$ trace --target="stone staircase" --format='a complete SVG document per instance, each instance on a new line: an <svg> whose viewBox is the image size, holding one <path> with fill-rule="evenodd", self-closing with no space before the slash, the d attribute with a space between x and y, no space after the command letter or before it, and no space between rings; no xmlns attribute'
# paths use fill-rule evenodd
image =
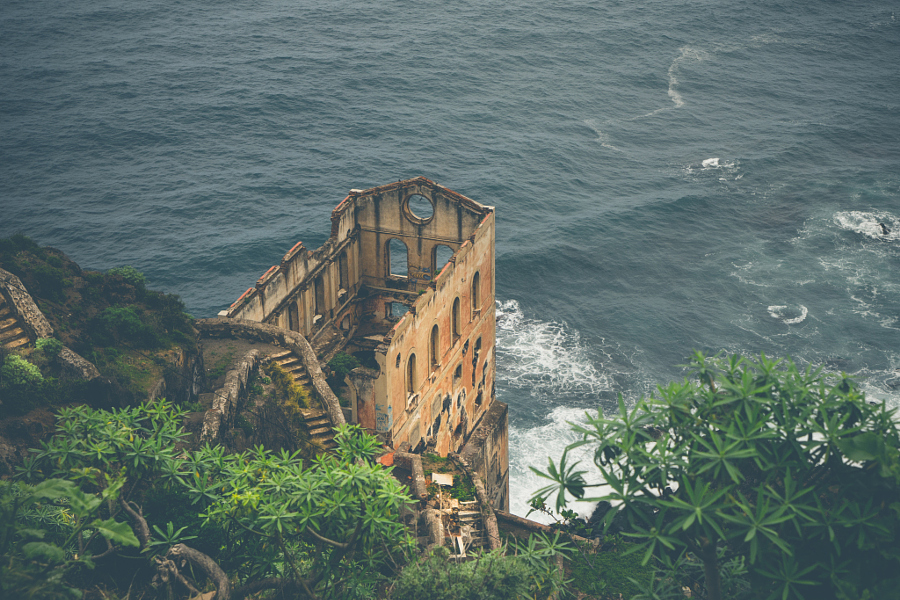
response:
<svg viewBox="0 0 900 600"><path fill-rule="evenodd" d="M337 447L333 437L332 423L326 412L318 408L301 409L304 416L305 426L311 439L327 451ZM286 350L271 356L272 361L278 364L293 377L295 382L313 393L310 377L300 357L290 350Z"/></svg>
<svg viewBox="0 0 900 600"><path fill-rule="evenodd" d="M310 438L325 450L330 451L337 447L334 438L333 426L327 413L320 409L301 409L301 413L304 415L305 425Z"/></svg>
<svg viewBox="0 0 900 600"><path fill-rule="evenodd" d="M0 294L0 345L8 349L16 349L30 344L31 340L12 311L4 296Z"/></svg>
<svg viewBox="0 0 900 600"><path fill-rule="evenodd" d="M476 550L480 550L486 547L486 535L484 531L483 518L476 501L470 502L459 502L459 509L457 516L461 537L464 547L464 554L460 549L457 541L450 535L445 536L445 545L450 546L452 555L467 556Z"/></svg>
<svg viewBox="0 0 900 600"><path fill-rule="evenodd" d="M272 361L278 364L293 377L294 381L308 390L311 390L311 380L305 367L300 357L290 350L289 349L271 356Z"/></svg>

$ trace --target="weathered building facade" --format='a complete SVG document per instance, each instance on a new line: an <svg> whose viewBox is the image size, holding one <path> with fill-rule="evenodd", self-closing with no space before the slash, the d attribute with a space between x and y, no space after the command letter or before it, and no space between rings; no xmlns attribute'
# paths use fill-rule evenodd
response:
<svg viewBox="0 0 900 600"><path fill-rule="evenodd" d="M508 510L508 453L506 405L495 401L495 287L494 210L422 177L364 190L354 190L333 210L331 237L317 250L308 250L299 242L220 317L258 321L297 332L321 347L341 349L360 358L364 365L348 375L352 421L379 435L390 447L421 451L427 449L444 456L453 451L466 457L484 481L494 506Z"/></svg>

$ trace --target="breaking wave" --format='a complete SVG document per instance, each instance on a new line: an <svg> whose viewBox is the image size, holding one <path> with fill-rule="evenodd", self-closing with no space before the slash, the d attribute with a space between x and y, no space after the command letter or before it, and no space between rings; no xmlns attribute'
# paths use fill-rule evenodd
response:
<svg viewBox="0 0 900 600"><path fill-rule="evenodd" d="M866 236L867 238L888 241L900 240L900 220L888 212L864 211L843 211L835 214L833 220L836 225L842 229Z"/></svg>
<svg viewBox="0 0 900 600"><path fill-rule="evenodd" d="M496 310L497 326L497 351L498 378L507 386L518 388L529 388L531 396L543 396L549 394L594 394L612 389L610 378L596 368L591 361L587 347L582 343L580 334L563 323L538 320L525 317L517 300L498 301Z"/></svg>
<svg viewBox="0 0 900 600"><path fill-rule="evenodd" d="M621 353L619 349L589 348L583 341L578 331L561 322L545 321L525 316L516 299L497 302L497 384L502 393L499 398L510 405L509 450L510 470L510 511L523 517L530 511L529 498L549 482L535 474L529 467L546 470L549 457L558 462L566 446L578 439L569 422L584 423L586 406L596 413L602 395L609 395L617 385L613 377L631 372L629 367L613 359ZM574 454L573 460L580 460L590 482L593 472L589 449ZM575 503L570 507L587 516L594 509L591 503ZM533 512L529 518L548 523L549 517ZM536 410L535 414L528 415L529 409Z"/></svg>
<svg viewBox="0 0 900 600"><path fill-rule="evenodd" d="M527 428L510 427L509 433L510 489L510 512L523 517L530 511L529 499L537 491L551 482L535 474L529 466L546 472L549 457L557 464L565 447L578 439L577 434L572 431L570 423L586 423L585 410L570 407L558 406L551 411L547 417L547 422L537 427ZM581 461L578 470L586 470L585 477L588 483L597 484L602 482L597 471L593 468L589 446L584 446L569 455L571 461ZM570 502L570 507L583 516L589 516L593 509L593 503ZM545 523L550 523L550 518L539 513L532 513L528 518Z"/></svg>

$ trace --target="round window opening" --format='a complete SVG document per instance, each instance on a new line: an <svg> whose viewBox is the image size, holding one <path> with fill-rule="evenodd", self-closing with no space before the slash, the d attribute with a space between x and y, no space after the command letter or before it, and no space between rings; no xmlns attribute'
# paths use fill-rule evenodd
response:
<svg viewBox="0 0 900 600"><path fill-rule="evenodd" d="M413 220L422 223L426 222L434 216L434 207L431 201L424 196L417 194L413 194L406 199L406 209L409 217Z"/></svg>

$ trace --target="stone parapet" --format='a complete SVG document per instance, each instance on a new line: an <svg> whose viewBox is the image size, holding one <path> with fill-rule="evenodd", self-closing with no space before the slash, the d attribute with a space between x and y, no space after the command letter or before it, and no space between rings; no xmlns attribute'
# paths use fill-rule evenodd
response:
<svg viewBox="0 0 900 600"><path fill-rule="evenodd" d="M53 329L28 292L18 277L0 268L0 290L6 297L16 316L32 338L32 342L39 338L53 337Z"/></svg>
<svg viewBox="0 0 900 600"><path fill-rule="evenodd" d="M227 426L233 422L236 409L242 396L246 392L251 373L256 369L260 360L260 354L258 350L254 349L246 353L238 362L235 368L230 370L226 374L224 386L215 393L212 406L204 416L201 438L201 442L217 443L222 441L222 435Z"/></svg>
<svg viewBox="0 0 900 600"><path fill-rule="evenodd" d="M314 388L325 407L333 426L346 422L338 399L328 384L314 351L306 338L297 332L254 321L218 317L220 318L200 319L195 322L195 326L201 334L210 337L233 337L273 344L287 348L295 352L300 356L309 375Z"/></svg>

